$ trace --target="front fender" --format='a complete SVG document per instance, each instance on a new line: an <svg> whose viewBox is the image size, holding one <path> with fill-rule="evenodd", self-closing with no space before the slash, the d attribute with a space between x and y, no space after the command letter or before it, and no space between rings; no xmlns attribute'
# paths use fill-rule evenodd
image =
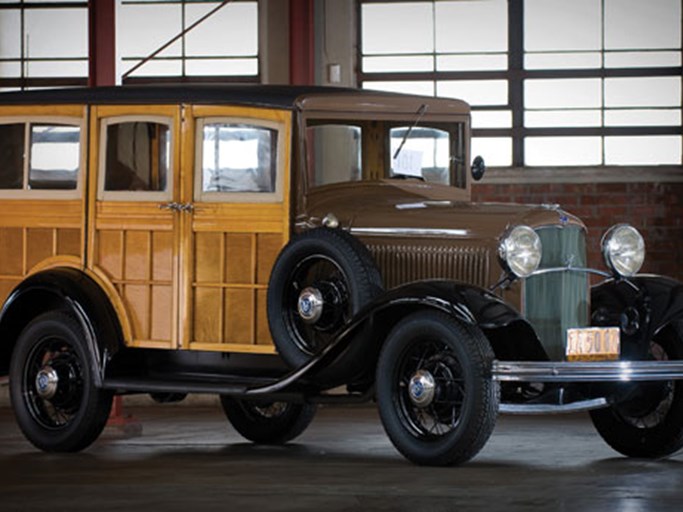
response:
<svg viewBox="0 0 683 512"><path fill-rule="evenodd" d="M499 297L484 289L475 286L444 280L428 280L410 283L387 291L365 307L344 327L329 346L310 363L307 371L312 377L320 370L334 365L348 349L355 348L353 343L360 342L354 335L359 329L371 328L374 342L363 351L364 357L354 369L355 375L349 377L353 380L360 378L365 381L372 378L379 353L389 332L405 316L421 309L437 309L453 316L460 321L480 328L489 339L497 358L512 360L518 359L543 360L547 358L532 327L518 312Z"/></svg>
<svg viewBox="0 0 683 512"><path fill-rule="evenodd" d="M591 292L592 310L592 321L594 325L606 325L619 326L621 330L623 357L631 359L642 359L647 353L649 342L663 329L675 322L683 320L683 283L667 277L648 275L642 275L626 280L609 280L593 287Z"/></svg>

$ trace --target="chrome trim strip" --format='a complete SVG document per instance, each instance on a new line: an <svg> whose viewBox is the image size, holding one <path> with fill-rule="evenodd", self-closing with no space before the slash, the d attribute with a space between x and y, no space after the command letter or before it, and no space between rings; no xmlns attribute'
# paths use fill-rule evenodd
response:
<svg viewBox="0 0 683 512"><path fill-rule="evenodd" d="M642 381L683 380L683 359L673 361L618 361L596 362L534 362L494 361L492 369L492 378L497 381L516 382L619 382Z"/></svg>
<svg viewBox="0 0 683 512"><path fill-rule="evenodd" d="M595 269L588 268L574 267L569 266L565 267L561 267L547 268L537 270L524 278L553 273L568 272L584 273L595 274L604 277L608 278L613 277L613 274L603 271Z"/></svg>
<svg viewBox="0 0 683 512"><path fill-rule="evenodd" d="M433 228L405 228L361 227L352 227L350 230L351 234L357 235L376 236L396 235L401 236L434 237L450 236L459 237L465 237L469 235L469 230L461 229Z"/></svg>
<svg viewBox="0 0 683 512"><path fill-rule="evenodd" d="M501 403L499 406L499 412L505 414L518 414L522 415L564 413L581 412L606 407L610 404L606 398L597 398L595 399L586 400L563 404L523 404Z"/></svg>

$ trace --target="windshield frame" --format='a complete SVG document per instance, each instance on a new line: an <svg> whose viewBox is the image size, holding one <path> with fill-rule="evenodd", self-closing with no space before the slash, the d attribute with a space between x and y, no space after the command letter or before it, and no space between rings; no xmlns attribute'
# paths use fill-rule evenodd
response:
<svg viewBox="0 0 683 512"><path fill-rule="evenodd" d="M391 180L390 139L390 128L411 126L414 122L415 112L408 112L404 114L390 113L320 110L310 111L302 110L298 116L298 142L300 178L299 189L302 194L329 187L358 184L369 181ZM310 184L310 176L307 128L315 125L334 124L356 126L363 126L372 123L381 123L383 128L376 128L374 134L368 134L366 130L362 130L361 180L318 185ZM438 112L434 113L427 112L420 120L418 128L432 128L448 132L451 136L450 143L450 184L446 185L418 180L406 180L434 186L449 187L465 200L470 200L471 193L470 166L470 146L471 130L469 114L446 114ZM381 142L374 140L374 146L382 145L381 157L366 149L373 146L366 141L373 136L377 137L377 130L383 134ZM454 161L453 156L459 161Z"/></svg>

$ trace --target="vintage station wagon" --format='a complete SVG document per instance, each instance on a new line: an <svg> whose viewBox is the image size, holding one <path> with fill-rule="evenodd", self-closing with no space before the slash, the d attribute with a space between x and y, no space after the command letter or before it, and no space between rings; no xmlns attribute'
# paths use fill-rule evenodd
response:
<svg viewBox="0 0 683 512"><path fill-rule="evenodd" d="M19 425L30 442L46 451L77 451L90 445L103 429L115 394L150 393L159 401L172 401L194 392L219 394L228 419L243 436L258 443L283 443L299 435L312 420L317 404L376 401L386 432L399 451L417 464L445 465L466 462L486 444L499 412L538 413L588 410L601 437L626 456L662 457L683 447L683 286L667 277L637 275L646 253L642 236L630 225L618 223L603 236L602 249L608 272L587 268L585 224L558 206L471 203L471 182L484 174L483 160L470 155L470 110L462 101L342 89L219 85L58 90L0 94L0 375L9 375L11 398ZM588 275L601 274L606 280L591 289Z"/></svg>

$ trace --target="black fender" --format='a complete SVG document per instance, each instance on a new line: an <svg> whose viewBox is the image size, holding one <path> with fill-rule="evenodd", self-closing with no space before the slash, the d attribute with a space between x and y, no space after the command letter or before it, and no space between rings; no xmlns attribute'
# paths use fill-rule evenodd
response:
<svg viewBox="0 0 683 512"><path fill-rule="evenodd" d="M594 286L591 291L592 308L591 315L593 325L619 326L621 331L622 347L622 357L626 359L642 359L646 356L650 341L661 331L675 322L683 321L683 283L667 277L651 275L641 275L628 279L611 279Z"/></svg>
<svg viewBox="0 0 683 512"><path fill-rule="evenodd" d="M57 268L34 274L23 281L12 291L0 312L0 331L2 335L0 342L0 374L4 375L8 373L10 359L15 344L21 332L28 323L39 314L53 309L65 309L71 312L80 322L92 355L91 362L96 386L101 384L106 363L122 346L122 333L114 310L107 296L97 283L83 272L74 268Z"/></svg>
<svg viewBox="0 0 683 512"><path fill-rule="evenodd" d="M317 372L334 364L337 359L356 342L354 335L356 329L369 325L373 333L373 343L363 351L364 356L354 370L355 374L349 376L350 381L366 381L372 377L381 348L389 332L397 322L412 312L422 309L436 309L451 315L461 322L479 327L488 338L491 343L497 358L508 360L522 359L529 360L546 360L547 356L533 328L518 312L499 297L484 289L471 285L445 280L426 280L406 284L386 292L365 307L345 326L328 347L306 365L298 376L308 375L314 377Z"/></svg>

